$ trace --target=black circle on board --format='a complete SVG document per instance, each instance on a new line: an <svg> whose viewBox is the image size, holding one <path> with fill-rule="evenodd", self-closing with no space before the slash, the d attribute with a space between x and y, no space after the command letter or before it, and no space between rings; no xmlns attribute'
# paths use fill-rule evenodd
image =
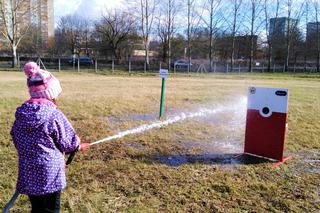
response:
<svg viewBox="0 0 320 213"><path fill-rule="evenodd" d="M263 114L267 115L268 113L269 115L270 109L268 107L264 107L262 110Z"/></svg>

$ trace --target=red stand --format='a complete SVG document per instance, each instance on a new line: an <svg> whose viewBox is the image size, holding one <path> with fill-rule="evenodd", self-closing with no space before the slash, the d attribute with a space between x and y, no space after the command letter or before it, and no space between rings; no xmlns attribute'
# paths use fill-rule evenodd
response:
<svg viewBox="0 0 320 213"><path fill-rule="evenodd" d="M287 89L266 88L256 87L249 87L247 115L246 121L245 144L244 149L244 153L247 154L279 161L274 166L278 166L293 157L283 157L284 149L285 140L287 117L288 93Z"/></svg>

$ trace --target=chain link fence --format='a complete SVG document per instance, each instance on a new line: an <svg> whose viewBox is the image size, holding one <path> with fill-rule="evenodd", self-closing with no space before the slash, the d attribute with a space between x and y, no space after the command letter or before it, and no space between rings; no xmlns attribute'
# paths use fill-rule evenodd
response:
<svg viewBox="0 0 320 213"><path fill-rule="evenodd" d="M166 63L156 60L150 60L148 67L143 60L135 60L131 59L121 60L100 57L94 58L80 56L79 58L61 57L43 57L41 58L36 56L20 57L18 59L18 67L20 70L27 61L35 61L43 68L53 71L77 71L79 72L84 71L101 72L106 71L117 72L121 71L128 72L142 72L155 73L159 72L159 69L168 69L172 73L186 73L190 72L195 73L242 73L249 72L248 62L240 62L236 61L233 66L227 62L213 62L210 67L209 60L193 60L190 65L190 69L188 69L189 65L187 61L183 61L179 60L179 63L172 62L169 67ZM273 63L269 70L267 63L260 62L254 64L252 67L252 72L258 73L267 72L272 72L277 73L286 72L286 68L284 64L280 63ZM317 71L316 63L303 63L299 63L289 64L288 69L289 72L301 72L316 73ZM12 61L11 57L0 57L0 69L5 70L11 68Z"/></svg>

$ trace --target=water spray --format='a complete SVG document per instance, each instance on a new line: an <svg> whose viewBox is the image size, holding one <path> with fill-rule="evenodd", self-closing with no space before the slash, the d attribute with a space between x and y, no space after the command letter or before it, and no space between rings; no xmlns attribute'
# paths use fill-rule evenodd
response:
<svg viewBox="0 0 320 213"><path fill-rule="evenodd" d="M169 125L175 123L183 121L187 119L191 119L197 117L203 117L218 113L223 111L236 110L240 110L244 111L247 101L247 97L242 97L238 102L230 104L231 105L222 106L215 108L207 108L201 107L198 111L192 112L182 112L163 121L159 121L149 124L144 124L134 128L128 130L122 131L115 135L107 137L91 143L84 143L80 145L78 149L71 153L70 154L66 164L70 164L72 161L74 156L77 151L83 151L95 145L109 141L121 138L128 135L142 133L152 129L158 129Z"/></svg>

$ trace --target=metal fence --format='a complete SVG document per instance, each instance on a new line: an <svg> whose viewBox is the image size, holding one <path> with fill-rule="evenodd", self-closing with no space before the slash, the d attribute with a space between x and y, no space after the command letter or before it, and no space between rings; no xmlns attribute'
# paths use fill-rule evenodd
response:
<svg viewBox="0 0 320 213"><path fill-rule="evenodd" d="M126 60L121 60L102 58L93 58L91 63L84 63L80 60L72 60L71 58L63 57L45 57L41 58L37 57L20 57L18 60L18 67L20 68L29 61L37 61L41 67L53 71L76 71L80 72L82 70L97 72L106 71L119 72L117 71L136 72L148 72L152 73L159 72L159 68L169 69L171 73L188 73L188 65L177 65L171 64L170 67L165 63L155 60L151 60L148 68L144 62L145 61L128 59ZM230 63L224 62L216 62L212 63L210 71L210 64L206 59L201 61L192 61L189 71L193 73L207 73L211 72L216 73L239 73L250 72L247 64L242 62L240 63L236 62L232 68ZM252 72L273 72L277 73L282 72L286 72L285 65L280 63L274 64L271 66L269 71L266 63L260 63L254 65L252 68ZM312 63L296 63L294 64L290 64L287 71L292 72L304 72L313 73L317 72L316 64ZM11 57L0 57L0 69L9 69L11 66Z"/></svg>

